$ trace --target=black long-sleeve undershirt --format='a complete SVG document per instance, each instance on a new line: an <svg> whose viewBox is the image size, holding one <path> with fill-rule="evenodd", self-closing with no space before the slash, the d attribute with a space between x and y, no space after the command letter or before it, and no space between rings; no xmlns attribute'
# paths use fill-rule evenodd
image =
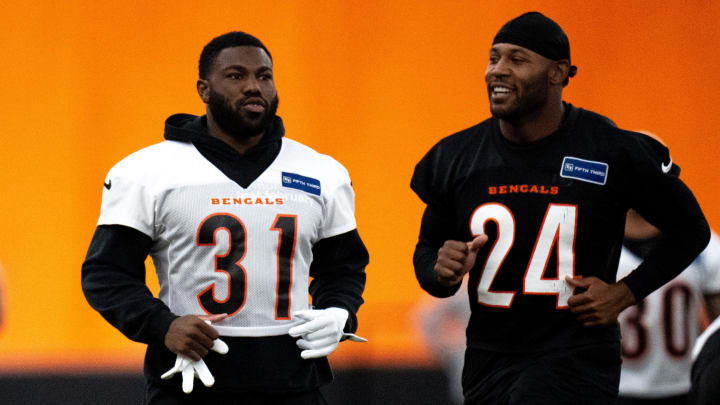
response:
<svg viewBox="0 0 720 405"><path fill-rule="evenodd" d="M152 239L143 233L130 227L115 225L102 225L97 227L89 248L81 273L82 288L88 302L96 310L111 324L132 340L144 343L162 343L170 324L177 316L160 300L154 297L145 282L145 261L152 247Z"/></svg>
<svg viewBox="0 0 720 405"><path fill-rule="evenodd" d="M651 293L677 276L700 254L709 243L711 235L710 227L705 218L700 207L689 188L677 177L667 176L661 178L662 184L652 185L664 189L663 198L654 198L650 204L644 204L636 208L640 215L663 232L663 236L639 266L622 280L630 289L638 303Z"/></svg>
<svg viewBox="0 0 720 405"><path fill-rule="evenodd" d="M454 286L447 287L440 284L436 278L434 268L437 260L438 250L446 240L458 239L454 236L453 225L453 219L449 217L446 211L434 206L428 205L423 214L419 238L414 253L413 260L416 277L421 287L430 294L436 297L443 298L454 295L460 287L460 283Z"/></svg>
<svg viewBox="0 0 720 405"><path fill-rule="evenodd" d="M366 276L364 269L369 262L369 255L356 229L344 234L320 240L313 247L313 260L310 267L310 275L313 279L310 284L309 289L315 308L322 308L337 307L346 309L349 314L344 330L351 333L356 332L358 325L356 313L363 302L362 294L366 281Z"/></svg>

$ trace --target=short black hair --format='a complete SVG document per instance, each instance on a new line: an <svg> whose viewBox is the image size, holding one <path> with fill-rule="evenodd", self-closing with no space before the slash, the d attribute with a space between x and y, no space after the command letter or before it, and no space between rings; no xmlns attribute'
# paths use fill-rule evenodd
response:
<svg viewBox="0 0 720 405"><path fill-rule="evenodd" d="M206 79L211 67L219 53L226 48L242 46L253 46L261 48L265 51L272 61L272 56L268 50L258 38L244 32L238 31L232 31L214 38L204 47L201 53L199 61L199 78Z"/></svg>

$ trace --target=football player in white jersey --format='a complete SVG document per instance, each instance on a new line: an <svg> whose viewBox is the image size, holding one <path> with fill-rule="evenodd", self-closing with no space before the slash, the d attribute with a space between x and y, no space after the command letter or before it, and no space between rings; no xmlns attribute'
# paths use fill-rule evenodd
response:
<svg viewBox="0 0 720 405"><path fill-rule="evenodd" d="M710 319L720 315L720 239L713 233L709 244L690 266L674 279L651 294L638 304L628 308L619 317L622 336L623 362L621 371L620 394L617 404L668 404L683 403L690 388L690 370L692 362L691 352L699 332L701 310L706 309ZM659 230L648 223L632 209L627 216L625 236L617 276L620 280L636 267L661 236Z"/></svg>
<svg viewBox="0 0 720 405"><path fill-rule="evenodd" d="M166 120L165 141L135 152L114 166L106 177L99 222L82 269L82 287L88 302L109 322L132 340L148 344L144 368L147 404L235 404L325 404L319 388L333 379L326 356L345 338L356 340L357 311L362 302L368 253L355 227L354 194L347 170L337 161L284 136L283 122L276 112L278 104L271 54L257 38L242 32L231 32L215 38L205 46L200 57L197 90L206 107L206 115L175 114ZM146 287L144 261L149 254L153 260L161 288L156 299ZM193 385L195 375L203 382Z"/></svg>

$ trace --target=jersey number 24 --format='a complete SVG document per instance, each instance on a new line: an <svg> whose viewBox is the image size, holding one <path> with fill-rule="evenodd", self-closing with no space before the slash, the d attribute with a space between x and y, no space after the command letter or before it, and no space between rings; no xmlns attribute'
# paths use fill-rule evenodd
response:
<svg viewBox="0 0 720 405"><path fill-rule="evenodd" d="M568 307L568 299L572 294L572 289L565 281L565 276L574 277L574 246L577 218L577 205L549 204L523 279L523 293L537 295L556 295L557 299L556 308L563 309ZM516 291L491 291L490 287L514 243L515 237L515 219L509 208L499 203L487 203L477 207L471 217L470 228L473 237L485 233L485 225L489 220L497 223L497 238L488 255L477 286L478 302L486 306L510 308ZM557 247L557 278L551 279L543 277L553 247Z"/></svg>

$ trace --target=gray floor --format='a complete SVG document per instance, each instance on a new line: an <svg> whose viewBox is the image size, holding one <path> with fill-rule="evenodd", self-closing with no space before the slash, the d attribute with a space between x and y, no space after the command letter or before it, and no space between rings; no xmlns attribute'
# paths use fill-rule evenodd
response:
<svg viewBox="0 0 720 405"><path fill-rule="evenodd" d="M80 374L76 375L61 374L49 375L29 375L0 375L0 405L70 405L125 405L142 403L144 381L142 376L125 374L107 375ZM449 404L446 394L446 383L441 371L432 369L399 369L389 370L369 369L337 370L334 383L322 389L330 405L371 405L375 404L412 405Z"/></svg>

